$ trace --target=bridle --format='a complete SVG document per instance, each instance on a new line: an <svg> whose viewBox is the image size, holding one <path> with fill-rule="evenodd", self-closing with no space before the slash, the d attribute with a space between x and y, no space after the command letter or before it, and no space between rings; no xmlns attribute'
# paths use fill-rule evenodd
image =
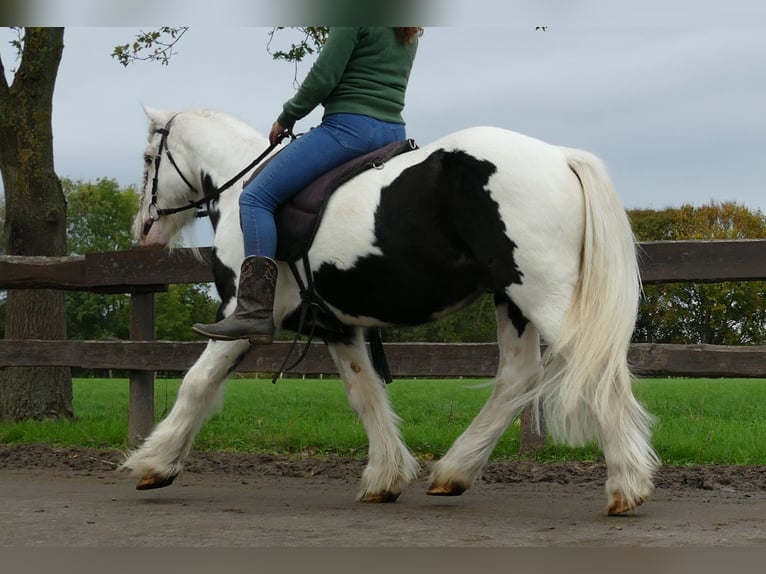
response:
<svg viewBox="0 0 766 574"><path fill-rule="evenodd" d="M231 187L248 172L264 159L270 153L287 137L293 139L297 137L289 130L280 135L275 143L269 145L267 149L233 177L219 187L195 201L189 201L188 205L172 208L159 208L157 204L158 192L158 177L163 151L176 172L182 180L193 193L198 194L199 192L190 182L181 171L170 150L167 142L171 126L178 114L175 114L166 124L163 128L155 129L154 133L160 134L161 138L157 153L154 157L154 164L155 170L152 181L151 196L151 202L149 208L150 220L144 225L144 234L147 235L153 223L159 220L161 216L170 215L192 209L199 210L194 216L198 218L206 217L209 213L201 208Z"/></svg>

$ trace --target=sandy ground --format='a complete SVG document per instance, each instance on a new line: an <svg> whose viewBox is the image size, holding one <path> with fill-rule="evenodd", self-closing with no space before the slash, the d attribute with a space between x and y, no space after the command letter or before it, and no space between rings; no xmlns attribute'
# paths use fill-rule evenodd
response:
<svg viewBox="0 0 766 574"><path fill-rule="evenodd" d="M295 460L271 456L193 453L183 474L167 489L136 492L132 478L115 471L121 453L111 451L0 446L0 547L142 547L189 548L208 547L311 548L344 547L482 548L491 547L681 547L698 546L737 547L766 545L766 467L663 467L656 478L655 498L628 516L608 517L603 514L605 467L598 463L490 463L478 484L461 497L426 497L427 460L418 481L394 504L364 504L353 501L365 462L340 458Z"/></svg>

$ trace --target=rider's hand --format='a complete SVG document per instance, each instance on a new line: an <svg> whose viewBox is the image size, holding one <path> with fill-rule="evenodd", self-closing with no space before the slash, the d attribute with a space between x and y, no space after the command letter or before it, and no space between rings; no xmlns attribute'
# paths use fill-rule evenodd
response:
<svg viewBox="0 0 766 574"><path fill-rule="evenodd" d="M269 140L271 145L275 145L281 141L281 139L289 133L289 130L281 125L278 121L275 121L272 126L269 136Z"/></svg>

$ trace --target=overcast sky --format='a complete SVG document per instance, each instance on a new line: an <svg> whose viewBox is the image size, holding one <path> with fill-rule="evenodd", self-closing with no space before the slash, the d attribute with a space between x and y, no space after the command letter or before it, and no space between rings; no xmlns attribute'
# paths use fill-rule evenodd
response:
<svg viewBox="0 0 766 574"><path fill-rule="evenodd" d="M766 213L766 1L734 2L724 14L705 7L716 4L699 0L688 14L679 11L666 17L621 16L617 10L587 18L567 10L537 15L511 13L512 2L489 2L483 21L500 25L480 26L474 12L459 16L454 0L449 22L471 24L426 28L411 77L405 113L409 135L422 145L458 129L478 125L500 126L554 143L591 150L605 161L627 208L654 208L732 200ZM55 165L59 176L77 179L116 178L122 185L139 184L142 173L142 151L147 137L142 105L175 110L197 107L216 108L238 116L265 133L293 91L294 68L288 63L273 61L266 49L269 27L208 26L195 21L169 66L136 62L126 69L109 56L115 44L131 42L139 28L92 26L68 27L54 102ZM14 67L9 30L0 30L0 51L7 68ZM295 127L301 132L320 120L316 112ZM298 80L306 74L310 61L297 67ZM286 46L290 36L278 37L277 46ZM535 24L548 26L547 31L535 31Z"/></svg>

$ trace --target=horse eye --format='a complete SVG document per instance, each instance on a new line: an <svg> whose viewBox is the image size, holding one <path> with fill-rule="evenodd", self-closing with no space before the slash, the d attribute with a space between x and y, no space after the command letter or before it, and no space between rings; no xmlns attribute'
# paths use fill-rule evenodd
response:
<svg viewBox="0 0 766 574"><path fill-rule="evenodd" d="M153 159L153 157L152 156L147 154L148 155L144 155L144 161L145 165L150 165Z"/></svg>

